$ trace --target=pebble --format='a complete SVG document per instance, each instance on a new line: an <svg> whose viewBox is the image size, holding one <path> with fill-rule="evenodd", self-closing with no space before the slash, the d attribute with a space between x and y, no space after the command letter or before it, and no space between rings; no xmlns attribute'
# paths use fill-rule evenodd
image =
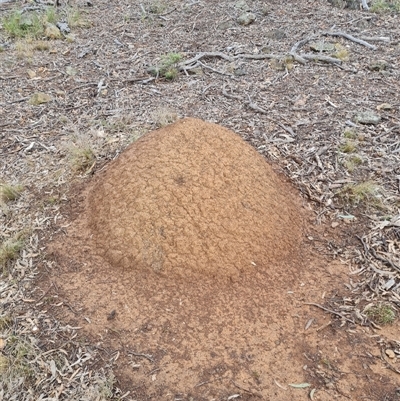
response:
<svg viewBox="0 0 400 401"><path fill-rule="evenodd" d="M310 49L316 52L333 52L335 49L335 45L332 43L321 41L320 41L310 44Z"/></svg>
<svg viewBox="0 0 400 401"><path fill-rule="evenodd" d="M390 66L388 62L384 60L377 60L379 61L375 61L369 64L368 68L372 71L381 71L389 69Z"/></svg>
<svg viewBox="0 0 400 401"><path fill-rule="evenodd" d="M58 27L53 24L50 23L46 23L45 36L50 39L60 39L62 36L60 31Z"/></svg>
<svg viewBox="0 0 400 401"><path fill-rule="evenodd" d="M394 359L395 358L395 354L393 350L389 349L386 349L385 352L387 356L391 359Z"/></svg>
<svg viewBox="0 0 400 401"><path fill-rule="evenodd" d="M29 100L29 104L37 106L38 105L50 102L51 100L52 102L52 97L49 95L45 93L39 92L37 92L33 94Z"/></svg>
<svg viewBox="0 0 400 401"><path fill-rule="evenodd" d="M338 222L332 222L331 227L334 228L338 227L340 223Z"/></svg>
<svg viewBox="0 0 400 401"><path fill-rule="evenodd" d="M245 12L247 13L244 13L237 18L237 22L241 25L247 26L254 22L256 20L256 16L255 14L250 12Z"/></svg>
<svg viewBox="0 0 400 401"><path fill-rule="evenodd" d="M361 124L371 124L376 125L381 121L381 117L377 114L372 111L368 110L363 112L358 112L355 116L355 121Z"/></svg>

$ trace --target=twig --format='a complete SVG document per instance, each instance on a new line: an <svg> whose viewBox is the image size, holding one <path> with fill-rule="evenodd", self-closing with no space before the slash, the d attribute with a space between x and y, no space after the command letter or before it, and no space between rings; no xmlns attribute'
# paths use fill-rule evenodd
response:
<svg viewBox="0 0 400 401"><path fill-rule="evenodd" d="M312 35L295 43L292 47L290 51L290 54L295 53L297 52L298 48L302 46L308 42L316 38L316 35Z"/></svg>
<svg viewBox="0 0 400 401"><path fill-rule="evenodd" d="M186 67L195 64L200 60L204 58L220 58L225 60L231 62L235 60L244 58L247 59L259 60L270 59L279 59L283 57L281 56L270 54L239 54L235 56L230 56L224 53L220 52L202 52L191 58L178 64L178 68L183 70L189 68L194 68L192 67Z"/></svg>
<svg viewBox="0 0 400 401"><path fill-rule="evenodd" d="M374 249L372 248L370 248L370 253L378 260L379 260L387 265L391 267L399 272L400 272L400 266L399 266L390 260L377 255Z"/></svg>
<svg viewBox="0 0 400 401"><path fill-rule="evenodd" d="M29 97L26 97L16 100L8 102L10 104L20 103L25 101L29 99Z"/></svg>
<svg viewBox="0 0 400 401"><path fill-rule="evenodd" d="M305 305L309 305L317 307L326 311L333 314L338 316L353 324L355 324L355 322L353 320L349 319L341 314L341 313L335 311L327 308L321 305L314 303L304 303Z"/></svg>
<svg viewBox="0 0 400 401"><path fill-rule="evenodd" d="M198 64L205 68L210 70L214 72L222 75L226 75L230 76L232 74L228 74L226 73L213 68L205 64L200 61L199 60Z"/></svg>
<svg viewBox="0 0 400 401"><path fill-rule="evenodd" d="M194 386L196 387L200 387L206 384L208 384L219 380L226 379L223 377L220 377L210 380L199 383L196 385Z"/></svg>
<svg viewBox="0 0 400 401"><path fill-rule="evenodd" d="M324 32L323 35L328 36L336 36L343 37L349 40L354 42L371 49L374 50L378 49L377 48L376 46L369 43L361 39L355 38L354 36L347 34L343 32Z"/></svg>
<svg viewBox="0 0 400 401"><path fill-rule="evenodd" d="M258 393L256 393L241 386L236 383L232 380L231 381L236 388L237 386L237 388L242 390L245 391L245 392L257 397L262 398L262 395Z"/></svg>
<svg viewBox="0 0 400 401"><path fill-rule="evenodd" d="M154 359L153 359L152 355L140 353L137 353L133 351L128 350L127 352L128 354L136 356L145 358L154 363Z"/></svg>

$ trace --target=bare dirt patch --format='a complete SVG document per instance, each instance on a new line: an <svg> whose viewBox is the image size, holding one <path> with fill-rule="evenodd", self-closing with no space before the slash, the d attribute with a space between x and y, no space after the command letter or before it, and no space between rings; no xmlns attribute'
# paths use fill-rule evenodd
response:
<svg viewBox="0 0 400 401"><path fill-rule="evenodd" d="M122 388L146 399L187 399L222 399L239 393L245 398L303 399L313 388L318 390L318 399L328 400L334 392L344 396L365 395L366 377L344 376L343 369L354 369L353 361L345 361L355 342L362 344L363 353L373 345L369 338L355 331L353 341L338 331L339 320L331 321L305 304L326 297L326 291L346 277L344 265L317 258L311 242L306 236L325 234L311 226L308 206L290 185L277 175L265 161L235 134L221 127L194 119L186 119L142 137L89 182L75 206L65 234L50 245L59 268L56 275L49 278L75 313L64 316L83 328L97 346L112 349L119 354L114 365ZM329 345L333 338L342 343L340 347ZM310 386L303 389L290 387L306 383Z"/></svg>

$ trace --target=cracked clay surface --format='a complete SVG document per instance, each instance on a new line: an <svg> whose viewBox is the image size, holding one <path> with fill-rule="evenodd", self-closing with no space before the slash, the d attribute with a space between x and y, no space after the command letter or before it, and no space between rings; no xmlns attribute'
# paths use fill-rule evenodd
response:
<svg viewBox="0 0 400 401"><path fill-rule="evenodd" d="M222 127L191 118L183 120L147 135L129 147L119 158L96 185L90 195L89 224L99 251L112 265L130 269L146 269L185 276L188 270L213 276L226 276L233 277L255 265L268 266L297 254L301 238L301 221L298 204L293 200L292 189L284 184L260 155L237 135Z"/></svg>

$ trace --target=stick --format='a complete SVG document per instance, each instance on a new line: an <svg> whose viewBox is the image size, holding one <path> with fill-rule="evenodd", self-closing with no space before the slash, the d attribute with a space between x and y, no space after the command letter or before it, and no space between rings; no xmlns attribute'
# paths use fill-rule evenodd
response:
<svg viewBox="0 0 400 401"><path fill-rule="evenodd" d="M239 385L232 380L231 381L234 385L236 387L248 393L257 397L262 398L262 395L259 394L251 391Z"/></svg>
<svg viewBox="0 0 400 401"><path fill-rule="evenodd" d="M326 311L333 314L338 316L353 324L355 324L356 323L352 320L347 318L340 313L324 307L324 306L314 303L304 303L305 305L309 305L317 307Z"/></svg>
<svg viewBox="0 0 400 401"><path fill-rule="evenodd" d="M145 354L141 353L137 353L133 351L128 350L127 352L128 354L136 356L145 358L152 362L154 362L154 360L152 356L152 355Z"/></svg>
<svg viewBox="0 0 400 401"><path fill-rule="evenodd" d="M328 36L336 36L343 37L349 40L364 46L373 50L376 50L377 48L376 46L369 43L361 39L355 38L354 36L341 32L324 32L323 35Z"/></svg>

